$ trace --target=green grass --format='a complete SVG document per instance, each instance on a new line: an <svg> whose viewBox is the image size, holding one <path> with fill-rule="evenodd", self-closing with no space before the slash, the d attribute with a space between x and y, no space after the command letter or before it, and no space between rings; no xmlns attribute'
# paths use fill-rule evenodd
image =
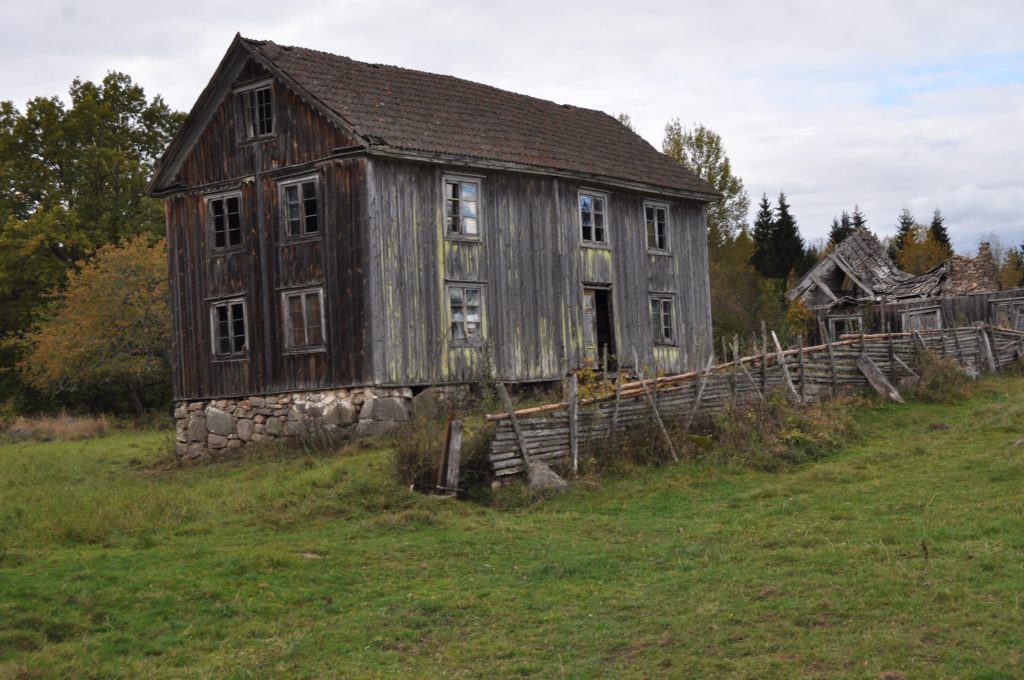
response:
<svg viewBox="0 0 1024 680"><path fill-rule="evenodd" d="M1024 448L1012 444L1024 436L1024 379L989 379L964 403L871 406L858 418L861 438L828 460L774 474L692 463L580 483L558 498L516 507L516 492L500 493L496 501L510 510L415 495L392 486L384 469L385 453L373 449L330 458L266 454L244 462L177 468L166 464L170 436L164 433L118 434L84 442L0 443L0 678L544 677L937 678L1024 678Z"/></svg>

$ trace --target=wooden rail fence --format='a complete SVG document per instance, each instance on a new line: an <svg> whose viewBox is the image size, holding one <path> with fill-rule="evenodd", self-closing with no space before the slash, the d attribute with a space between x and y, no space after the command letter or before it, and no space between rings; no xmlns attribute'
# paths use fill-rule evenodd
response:
<svg viewBox="0 0 1024 680"><path fill-rule="evenodd" d="M734 361L709 366L702 370L616 385L615 393L591 399L578 399L515 411L514 420L508 412L485 416L496 424L489 459L497 478L525 473L524 449L529 459L550 462L574 457L580 446L651 419L683 419L688 425L696 415L720 412L728 406L756 403L775 390L781 390L797 403L811 403L834 397L838 393L873 387L885 394L885 383L892 387L908 379L917 379L925 349L950 358L979 372L1003 370L1024 354L1024 332L995 327L975 326L958 328L849 337L823 345L782 350L776 339L772 352L764 337L759 353L741 358L734 347Z"/></svg>

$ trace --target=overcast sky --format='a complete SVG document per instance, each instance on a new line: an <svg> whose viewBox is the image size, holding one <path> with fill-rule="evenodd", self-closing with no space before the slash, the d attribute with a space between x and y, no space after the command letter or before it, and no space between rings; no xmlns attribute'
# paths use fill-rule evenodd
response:
<svg viewBox="0 0 1024 680"><path fill-rule="evenodd" d="M947 1L857 2L552 2L487 3L478 1L276 2L66 2L7 0L0 7L0 97L22 107L33 95L65 95L72 78L101 79L108 70L125 71L150 94L160 93L172 107L188 111L236 34L325 50L358 59L449 74L564 103L630 114L640 134L659 149L666 121L677 116L685 125L700 121L722 135L735 172L743 178L754 206L763 192L773 198L784 190L806 239L824 238L833 217L858 203L876 233L890 235L903 205L927 224L935 207L941 208L958 252L973 252L979 239L993 231L1007 245L1024 242L1024 2Z"/></svg>

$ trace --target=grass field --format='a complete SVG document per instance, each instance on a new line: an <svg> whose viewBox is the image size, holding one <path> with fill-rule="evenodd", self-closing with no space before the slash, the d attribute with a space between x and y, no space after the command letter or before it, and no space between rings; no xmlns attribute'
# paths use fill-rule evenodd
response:
<svg viewBox="0 0 1024 680"><path fill-rule="evenodd" d="M170 433L121 433L79 442L0 443L0 678L542 677L847 678L968 678L992 680L1024 677L1024 450L1012 443L1024 436L1024 378L991 378L959 405L874 405L858 417L860 438L832 458L774 474L692 463L581 482L561 497L528 504L511 491L490 506L419 496L393 486L384 471L385 451L366 450L343 456L264 455L248 461L180 468L167 464Z"/></svg>

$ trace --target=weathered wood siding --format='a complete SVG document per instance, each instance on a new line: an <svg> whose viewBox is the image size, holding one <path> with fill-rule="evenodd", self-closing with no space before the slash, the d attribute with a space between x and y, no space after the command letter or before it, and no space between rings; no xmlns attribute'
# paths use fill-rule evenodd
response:
<svg viewBox="0 0 1024 680"><path fill-rule="evenodd" d="M620 363L631 366L634 352L646 371L678 372L694 367L710 350L710 316L704 212L700 202L586 185L607 195L608 248L588 247L581 244L578 207L579 184L563 179L496 171L486 172L379 158L368 160L369 237L373 323L374 379L376 383L405 385L478 380L488 376L507 381L555 380L583 364L583 286L604 286L612 290L612 317ZM480 184L480 237L478 241L445 239L443 179L446 174L478 176ZM484 347L453 347L448 334L450 323L445 284L477 281L484 287ZM675 323L679 346L654 346L648 302L651 293L673 293L675 300ZM668 203L671 256L649 254L643 215L645 199Z"/></svg>
<svg viewBox="0 0 1024 680"><path fill-rule="evenodd" d="M238 143L234 99L228 95L182 165L178 177L187 190L166 199L169 268L174 314L174 392L177 399L229 396L363 384L370 382L366 244L365 159L331 159L331 150L350 145L355 141L281 84L274 82L275 135L269 139ZM323 286L326 351L288 354L285 350L283 290ZM317 237L293 242L284 240L278 184L296 175L319 178L321 225ZM248 349L246 358L219 360L213 356L210 305L216 300L236 297L245 299ZM224 254L213 253L207 240L206 199L209 191L241 191L242 249ZM241 83L267 76L258 65L249 63L235 81Z"/></svg>

